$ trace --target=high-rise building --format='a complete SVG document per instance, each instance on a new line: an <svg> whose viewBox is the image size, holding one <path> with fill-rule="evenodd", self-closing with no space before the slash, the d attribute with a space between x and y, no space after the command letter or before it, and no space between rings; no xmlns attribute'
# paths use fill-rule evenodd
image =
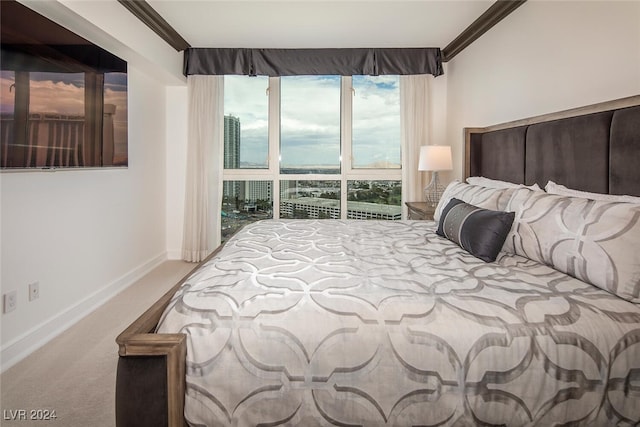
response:
<svg viewBox="0 0 640 427"><path fill-rule="evenodd" d="M245 199L252 202L256 202L259 200L272 200L272 181L246 181L245 186Z"/></svg>
<svg viewBox="0 0 640 427"><path fill-rule="evenodd" d="M240 122L240 118L229 115L224 117L224 168L234 169L240 167L240 139L241 135Z"/></svg>
<svg viewBox="0 0 640 427"><path fill-rule="evenodd" d="M224 116L224 169L234 169L240 167L240 141L241 137L240 118L230 115ZM233 181L225 181L224 183L223 194L233 199L237 197L243 197L240 193L239 182Z"/></svg>

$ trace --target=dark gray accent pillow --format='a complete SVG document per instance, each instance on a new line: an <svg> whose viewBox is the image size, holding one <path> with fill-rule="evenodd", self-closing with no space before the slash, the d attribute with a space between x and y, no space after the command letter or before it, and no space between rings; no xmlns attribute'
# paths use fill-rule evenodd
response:
<svg viewBox="0 0 640 427"><path fill-rule="evenodd" d="M486 262L493 262L501 250L514 219L515 213L484 209L464 202L454 197L446 206L442 212L436 233L454 242L474 256Z"/></svg>

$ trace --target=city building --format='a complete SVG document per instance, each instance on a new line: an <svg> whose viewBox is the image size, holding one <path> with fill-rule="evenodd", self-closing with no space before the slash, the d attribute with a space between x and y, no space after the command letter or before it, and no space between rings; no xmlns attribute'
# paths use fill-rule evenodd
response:
<svg viewBox="0 0 640 427"><path fill-rule="evenodd" d="M240 167L240 151L241 131L240 118L230 115L225 115L224 120L224 168L233 169ZM223 185L224 195L233 199L243 199L242 187L239 181L225 181Z"/></svg>
<svg viewBox="0 0 640 427"><path fill-rule="evenodd" d="M335 199L327 199L315 197L300 197L298 198L281 199L280 204L280 216L284 218L291 217L296 217L295 212L306 212L307 218L327 218L340 219L340 201ZM388 205L366 202L359 202L349 201L347 204L347 219L356 219L400 220L402 216L402 207L398 205Z"/></svg>

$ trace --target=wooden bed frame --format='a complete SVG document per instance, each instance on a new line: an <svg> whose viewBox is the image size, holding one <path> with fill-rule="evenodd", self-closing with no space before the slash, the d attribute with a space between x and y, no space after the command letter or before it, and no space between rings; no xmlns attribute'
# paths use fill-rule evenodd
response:
<svg viewBox="0 0 640 427"><path fill-rule="evenodd" d="M580 190L619 194L629 180L633 181L630 193L640 197L640 168L635 167L640 153L640 95L483 128L465 128L465 177L476 175L528 184L536 182L543 188L547 178ZM186 424L184 417L186 338L184 334L155 334L155 329L164 311L174 294L189 276L191 271L119 335L116 340L119 346L119 359L116 383L116 423L117 427L134 426L182 426ZM585 181L580 177L580 185L573 185L577 180L565 177L566 170L536 171L529 166L524 157L528 152L529 137L537 132L531 127L552 122L552 133L563 125L561 120L629 108L633 107L633 120L638 119L638 125L633 124L622 134L627 142L631 131L631 142L635 144L634 152L629 161L633 166L622 169L629 170L620 183L620 177L610 175L609 164L614 155L607 155L607 176ZM196 267L194 271L218 253L220 247ZM510 133L513 129L520 137ZM586 175L592 175L590 168ZM625 152L623 158L629 155Z"/></svg>
<svg viewBox="0 0 640 427"><path fill-rule="evenodd" d="M120 427L125 426L167 426L172 427L185 426L184 414L186 339L185 334L156 334L155 329L165 309L174 295L191 274L219 252L220 246L205 259L199 263L186 275L129 326L115 339L119 347L119 360L116 384L116 425ZM158 362L160 368L146 370L145 366L150 358ZM158 384L157 378L148 378L158 374L158 370L166 372L166 378ZM132 371L139 375L141 381L132 384L129 377ZM159 390L159 384L165 390ZM164 401L157 403L157 398Z"/></svg>

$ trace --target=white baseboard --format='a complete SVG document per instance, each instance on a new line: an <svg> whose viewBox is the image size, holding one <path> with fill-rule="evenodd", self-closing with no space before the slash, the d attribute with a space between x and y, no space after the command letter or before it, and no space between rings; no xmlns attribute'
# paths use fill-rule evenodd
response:
<svg viewBox="0 0 640 427"><path fill-rule="evenodd" d="M167 253L165 252L153 258L132 270L101 289L88 296L62 312L36 326L2 346L0 352L1 372L5 371L75 324L119 293L130 286L159 265L167 259Z"/></svg>
<svg viewBox="0 0 640 427"><path fill-rule="evenodd" d="M182 251L180 250L176 250L174 251L168 251L167 254L167 259L170 260L181 260L182 258Z"/></svg>

